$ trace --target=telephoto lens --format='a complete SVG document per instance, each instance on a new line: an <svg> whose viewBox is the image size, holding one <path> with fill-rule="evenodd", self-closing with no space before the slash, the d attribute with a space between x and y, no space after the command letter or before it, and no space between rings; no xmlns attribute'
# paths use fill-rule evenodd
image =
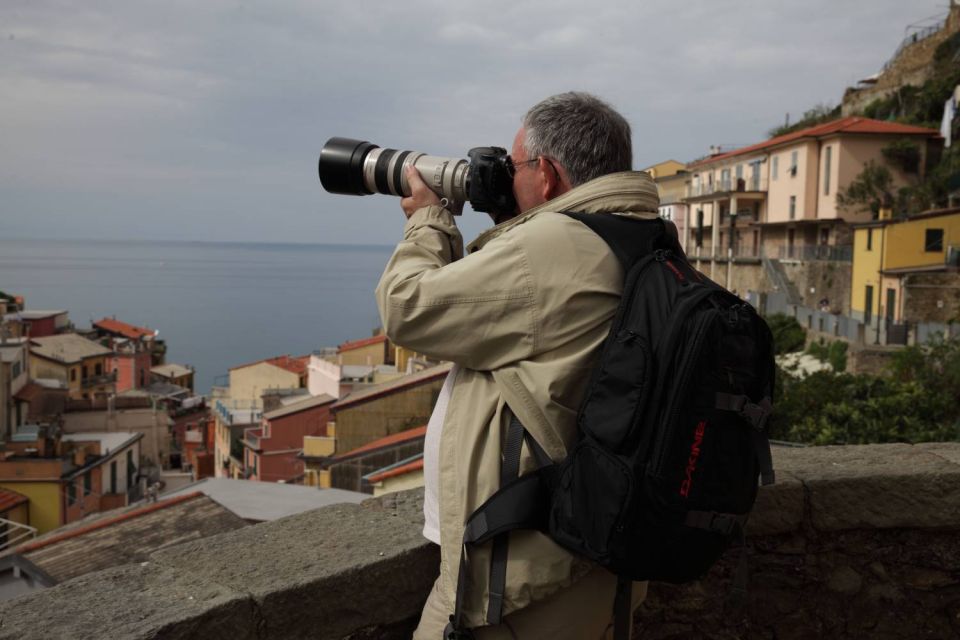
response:
<svg viewBox="0 0 960 640"><path fill-rule="evenodd" d="M446 198L448 207L458 214L467 198L469 163L464 159L436 157L417 152L382 148L369 142L339 137L329 139L321 150L318 166L319 178L324 189L330 193L350 195L370 195L376 193L405 197L410 195L410 189L405 174L406 166L413 166L428 186L442 198Z"/></svg>

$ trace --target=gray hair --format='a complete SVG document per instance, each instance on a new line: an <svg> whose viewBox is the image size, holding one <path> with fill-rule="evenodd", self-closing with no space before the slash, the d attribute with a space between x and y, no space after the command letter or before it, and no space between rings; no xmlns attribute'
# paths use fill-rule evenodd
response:
<svg viewBox="0 0 960 640"><path fill-rule="evenodd" d="M568 92L549 97L532 107L523 118L525 136L524 147L530 159L543 155L556 160L566 171L573 187L603 175L632 169L631 129L626 119L609 105L591 94L580 92Z"/></svg>

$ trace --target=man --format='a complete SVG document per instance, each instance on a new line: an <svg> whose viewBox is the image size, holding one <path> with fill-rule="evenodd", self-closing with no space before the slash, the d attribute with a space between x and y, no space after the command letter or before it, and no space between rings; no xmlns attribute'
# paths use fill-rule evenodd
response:
<svg viewBox="0 0 960 640"><path fill-rule="evenodd" d="M576 412L619 301L625 274L605 242L585 225L561 212L612 213L648 220L657 217L658 198L655 185L646 173L631 172L632 154L629 124L620 114L592 95L571 92L547 98L527 113L513 143L514 191L519 213L480 235L464 257L461 237L451 215L413 169L406 174L413 194L400 202L407 219L403 239L388 264L376 292L384 329L393 342L454 364L430 421L425 449L425 536L441 545L440 575L426 604L414 639L440 640L454 606L464 524L472 512L499 488L501 459L506 431L513 414L553 460L563 459L576 434ZM602 638L611 628L616 577L570 554L537 531L517 531L510 533L501 624L491 624L489 584L491 552L488 544L469 552L464 621L478 640L501 638ZM523 446L521 474L536 468L531 452ZM644 598L645 583L633 586L634 605Z"/></svg>

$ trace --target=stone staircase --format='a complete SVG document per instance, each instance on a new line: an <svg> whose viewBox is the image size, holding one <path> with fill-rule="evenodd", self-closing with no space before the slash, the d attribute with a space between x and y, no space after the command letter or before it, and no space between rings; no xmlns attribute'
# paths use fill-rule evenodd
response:
<svg viewBox="0 0 960 640"><path fill-rule="evenodd" d="M764 257L762 263L766 274L776 291L782 292L786 295L788 304L794 305L798 305L802 304L802 299L795 285L786 274L785 270L779 259Z"/></svg>

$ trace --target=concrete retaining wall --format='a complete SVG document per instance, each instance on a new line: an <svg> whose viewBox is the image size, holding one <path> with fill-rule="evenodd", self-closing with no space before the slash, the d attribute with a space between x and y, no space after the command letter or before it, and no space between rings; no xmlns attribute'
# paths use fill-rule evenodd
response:
<svg viewBox="0 0 960 640"><path fill-rule="evenodd" d="M655 584L634 622L640 638L841 638L960 637L960 443L774 449L779 483L762 489L749 528L751 583L745 606L737 608L726 600L738 553L734 550L702 581L682 586ZM420 536L422 492L416 490L352 505L338 505L180 545L155 553L149 562L102 571L0 605L0 639L80 638L233 640L286 638L408 638L438 569L438 549Z"/></svg>

